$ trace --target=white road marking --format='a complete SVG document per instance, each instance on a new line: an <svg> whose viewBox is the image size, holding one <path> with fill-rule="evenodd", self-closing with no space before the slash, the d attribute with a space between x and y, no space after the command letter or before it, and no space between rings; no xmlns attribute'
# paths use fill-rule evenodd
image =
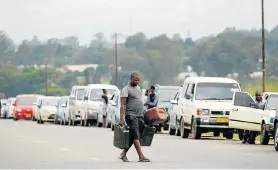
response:
<svg viewBox="0 0 278 170"><path fill-rule="evenodd" d="M43 141L37 140L34 142L39 143L45 143Z"/></svg>
<svg viewBox="0 0 278 170"><path fill-rule="evenodd" d="M69 149L65 148L59 148L59 150L63 151L67 151Z"/></svg>
<svg viewBox="0 0 278 170"><path fill-rule="evenodd" d="M99 161L99 159L97 158L89 158L94 161Z"/></svg>

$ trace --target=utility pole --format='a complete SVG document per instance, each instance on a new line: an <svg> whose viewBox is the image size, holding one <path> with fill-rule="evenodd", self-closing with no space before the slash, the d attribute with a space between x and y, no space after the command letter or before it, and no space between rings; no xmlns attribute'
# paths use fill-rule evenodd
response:
<svg viewBox="0 0 278 170"><path fill-rule="evenodd" d="M117 33L115 33L115 66L116 78L115 76L116 83L115 81L117 87L118 85L118 62L117 47Z"/></svg>
<svg viewBox="0 0 278 170"><path fill-rule="evenodd" d="M263 73L262 77L263 81L262 79L262 91L265 92L266 90L266 75L265 60L265 36L264 32L265 34L264 29L264 0L261 0L261 8L262 16L261 14L262 18L262 75Z"/></svg>
<svg viewBox="0 0 278 170"><path fill-rule="evenodd" d="M48 90L48 82L47 69L47 63L45 63L45 96L47 96Z"/></svg>

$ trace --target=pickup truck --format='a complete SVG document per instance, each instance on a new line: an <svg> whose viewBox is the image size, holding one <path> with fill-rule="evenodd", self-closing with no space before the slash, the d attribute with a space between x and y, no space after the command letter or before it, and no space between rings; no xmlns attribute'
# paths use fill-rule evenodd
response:
<svg viewBox="0 0 278 170"><path fill-rule="evenodd" d="M274 126L275 124L274 119L276 111L276 106L278 102L278 93L270 92L266 92L262 94L263 97L266 101L264 108L260 109L256 104L253 98L249 93L245 92L235 92L233 96L233 106L230 115L229 127L239 131L242 130L248 130L258 132L260 135L260 144L264 145L268 145L270 138L274 136Z"/></svg>

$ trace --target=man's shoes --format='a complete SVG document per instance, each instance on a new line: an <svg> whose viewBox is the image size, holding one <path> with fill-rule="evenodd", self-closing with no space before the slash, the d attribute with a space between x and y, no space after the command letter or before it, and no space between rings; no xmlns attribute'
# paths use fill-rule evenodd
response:
<svg viewBox="0 0 278 170"><path fill-rule="evenodd" d="M122 156L118 157L120 159L124 162L129 162L128 158L125 156L120 157Z"/></svg>
<svg viewBox="0 0 278 170"><path fill-rule="evenodd" d="M247 141L248 140L244 138L242 141L242 142L244 145Z"/></svg>
<svg viewBox="0 0 278 170"><path fill-rule="evenodd" d="M149 159L145 157L144 158L140 158L139 161L140 162L150 162L150 159Z"/></svg>

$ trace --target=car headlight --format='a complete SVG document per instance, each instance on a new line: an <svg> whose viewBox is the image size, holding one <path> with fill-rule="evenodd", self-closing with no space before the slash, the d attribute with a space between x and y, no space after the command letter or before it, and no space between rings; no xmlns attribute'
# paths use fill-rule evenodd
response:
<svg viewBox="0 0 278 170"><path fill-rule="evenodd" d="M21 112L23 110L21 108L17 108L16 110L17 112Z"/></svg>
<svg viewBox="0 0 278 170"><path fill-rule="evenodd" d="M197 109L197 115L209 115L209 110L207 109Z"/></svg>

